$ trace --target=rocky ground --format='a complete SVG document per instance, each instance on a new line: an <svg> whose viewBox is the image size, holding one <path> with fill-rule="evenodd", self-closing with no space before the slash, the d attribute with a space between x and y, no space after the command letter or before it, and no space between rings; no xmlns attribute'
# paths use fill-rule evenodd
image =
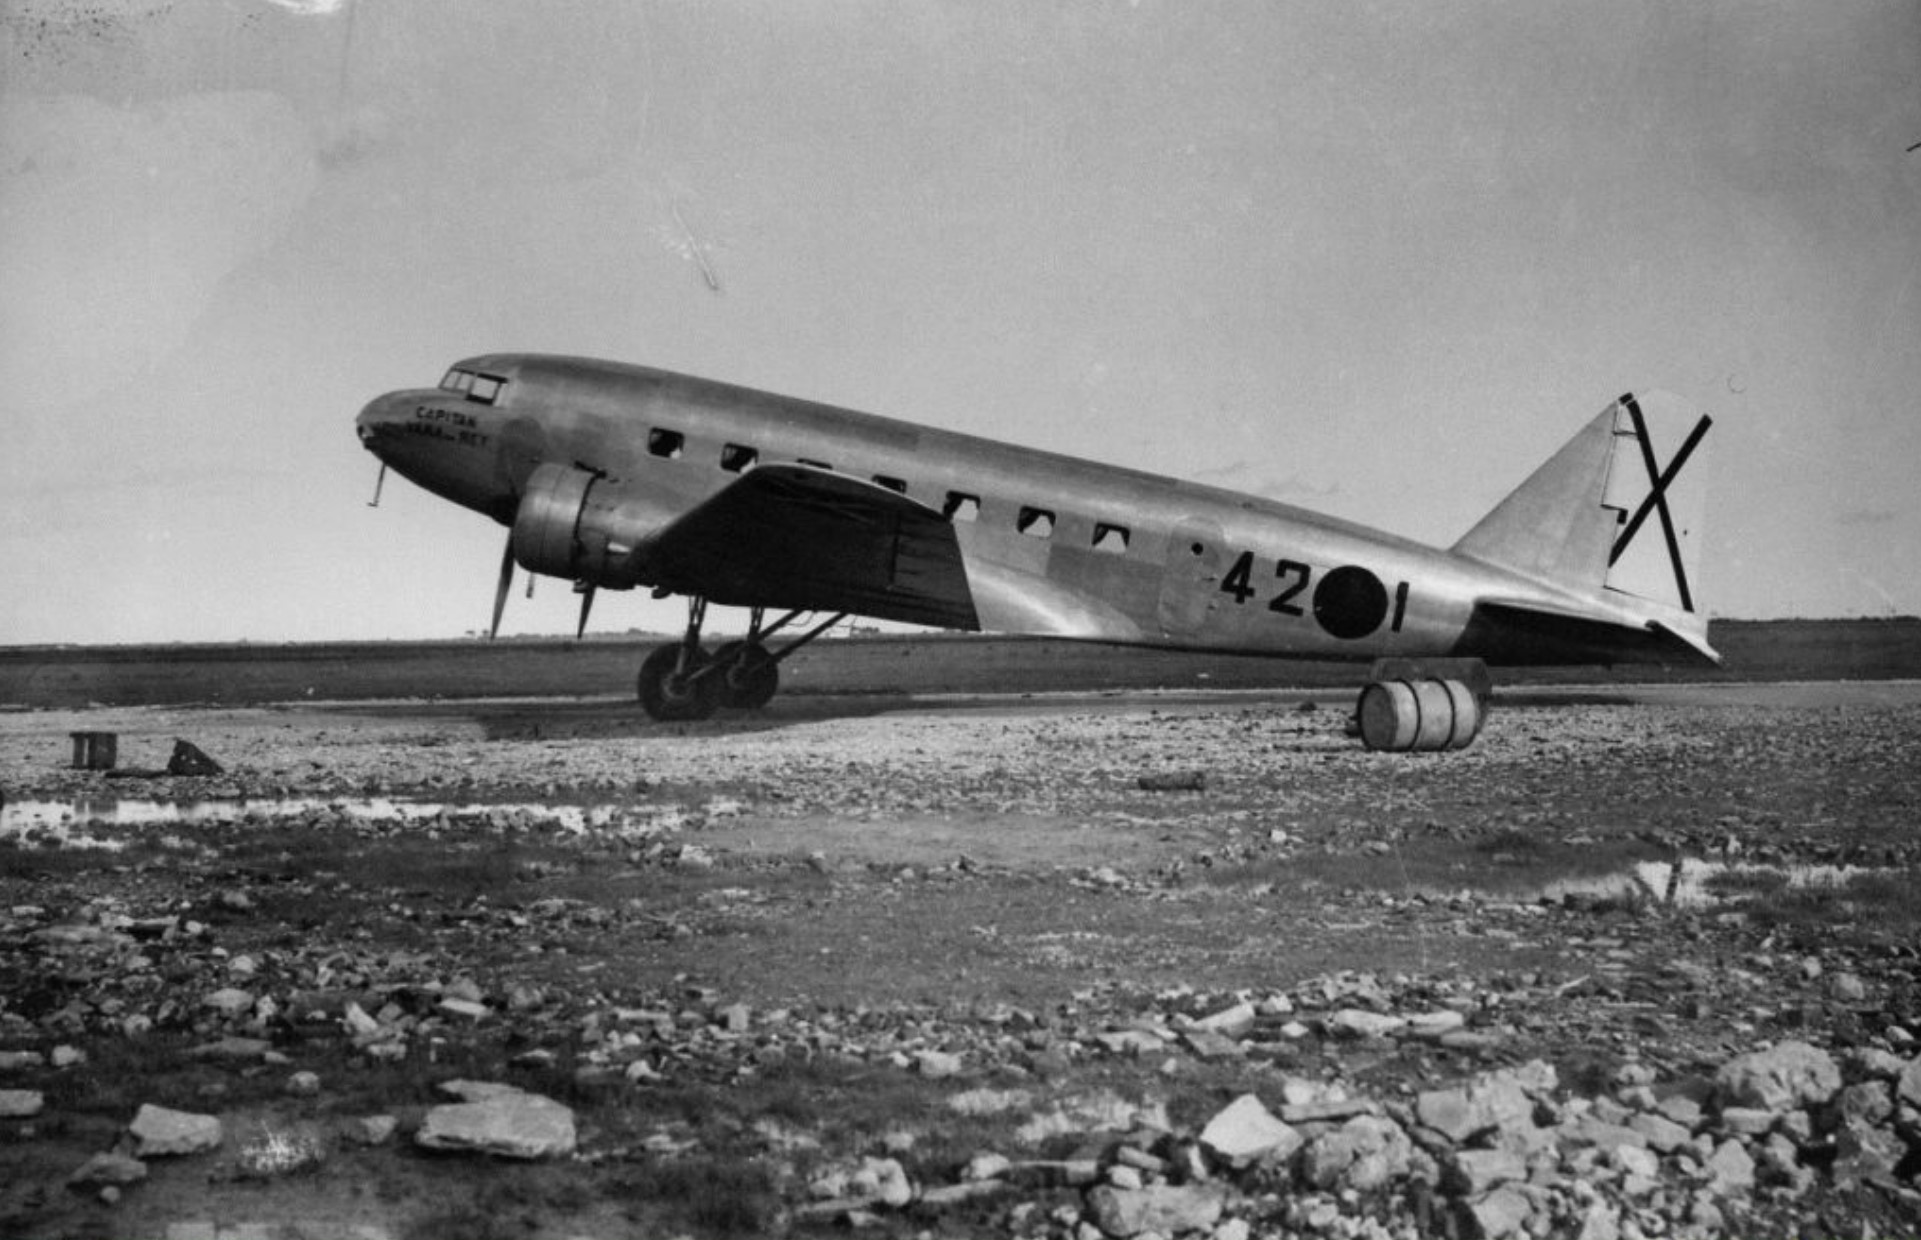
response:
<svg viewBox="0 0 1921 1240"><path fill-rule="evenodd" d="M1921 901L1921 690L1875 690L1718 687L1648 697L1621 688L1510 700L1471 750L1427 758L1367 754L1342 734L1346 700L1285 694L945 700L781 699L766 717L664 729L604 700L0 713L0 1233L30 1237L535 1237L841 1233L1052 1237L1921 1235ZM73 730L117 732L122 766L158 771L183 737L224 766L219 775L109 775L65 766Z"/></svg>

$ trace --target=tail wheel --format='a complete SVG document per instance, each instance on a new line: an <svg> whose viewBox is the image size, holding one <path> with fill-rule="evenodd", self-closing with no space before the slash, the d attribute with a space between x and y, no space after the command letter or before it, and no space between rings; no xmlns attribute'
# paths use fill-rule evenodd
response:
<svg viewBox="0 0 1921 1240"><path fill-rule="evenodd" d="M718 670L711 679L718 681L719 705L733 708L756 709L763 707L774 697L779 685L779 666L765 647L756 642L729 642L718 647L713 657Z"/></svg>
<svg viewBox="0 0 1921 1240"><path fill-rule="evenodd" d="M721 677L714 675L698 676L694 674L709 661L707 655L696 647L691 653L685 667L681 666L683 647L676 643L657 648L643 660L638 676L638 696L644 710L653 719L667 722L705 719L713 713L719 701Z"/></svg>

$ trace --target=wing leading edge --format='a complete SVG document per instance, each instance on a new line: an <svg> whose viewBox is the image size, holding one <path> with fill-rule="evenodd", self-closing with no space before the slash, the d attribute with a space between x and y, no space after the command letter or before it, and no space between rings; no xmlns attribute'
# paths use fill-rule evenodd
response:
<svg viewBox="0 0 1921 1240"><path fill-rule="evenodd" d="M852 613L884 619L967 630L980 628L953 525L941 514L886 487L814 467L794 464L763 464L644 539L637 551L653 583L671 592L701 596L719 604Z"/></svg>

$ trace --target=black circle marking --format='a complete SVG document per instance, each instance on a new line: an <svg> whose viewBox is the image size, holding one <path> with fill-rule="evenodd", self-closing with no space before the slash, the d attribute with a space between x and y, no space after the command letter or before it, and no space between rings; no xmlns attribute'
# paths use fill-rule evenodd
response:
<svg viewBox="0 0 1921 1240"><path fill-rule="evenodd" d="M1313 613L1320 626L1336 638L1351 640L1368 636L1380 626L1387 614L1388 594L1382 582L1369 570L1356 566L1343 566L1331 570L1322 577L1313 594Z"/></svg>

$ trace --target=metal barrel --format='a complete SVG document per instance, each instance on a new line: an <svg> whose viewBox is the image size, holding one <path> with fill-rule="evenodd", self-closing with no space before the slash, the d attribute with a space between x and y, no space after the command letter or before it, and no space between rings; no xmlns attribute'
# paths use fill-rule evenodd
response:
<svg viewBox="0 0 1921 1240"><path fill-rule="evenodd" d="M1448 679L1440 682L1446 690L1451 702L1453 722L1450 736L1446 747L1450 749L1464 749L1478 735L1483 719L1480 703L1472 688L1462 681Z"/></svg>
<svg viewBox="0 0 1921 1240"><path fill-rule="evenodd" d="M1391 752L1432 752L1463 748L1477 735L1481 721L1480 706L1469 687L1457 680L1414 679L1370 682L1362 691L1358 709L1361 736L1367 749Z"/></svg>
<svg viewBox="0 0 1921 1240"><path fill-rule="evenodd" d="M1392 752L1404 752L1411 748L1418 729L1418 710L1412 689L1406 681L1371 681L1362 691L1358 709L1361 736L1366 749Z"/></svg>

